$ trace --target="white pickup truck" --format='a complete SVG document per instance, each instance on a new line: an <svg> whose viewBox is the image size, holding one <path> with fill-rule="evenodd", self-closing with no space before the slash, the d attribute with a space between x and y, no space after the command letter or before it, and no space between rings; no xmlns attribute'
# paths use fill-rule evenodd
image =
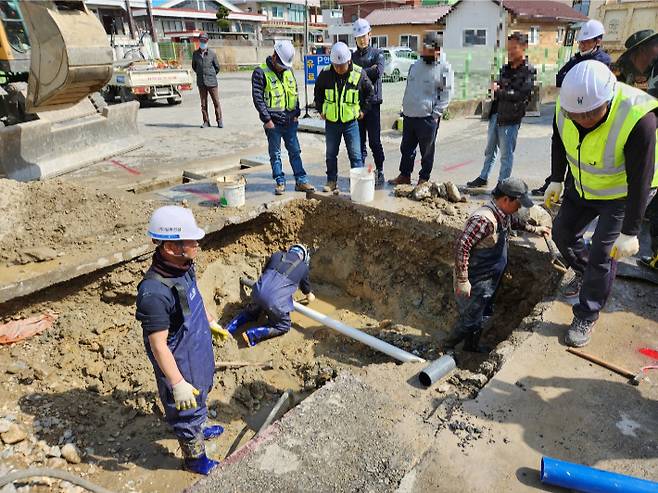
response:
<svg viewBox="0 0 658 493"><path fill-rule="evenodd" d="M107 102L112 102L119 98L121 102L137 100L141 102L148 101L166 100L170 105L180 104L182 100L182 91L192 90L192 75L190 70L170 65L158 60L144 60L136 61L129 61L115 62L114 70L111 80L103 89L102 94Z"/></svg>

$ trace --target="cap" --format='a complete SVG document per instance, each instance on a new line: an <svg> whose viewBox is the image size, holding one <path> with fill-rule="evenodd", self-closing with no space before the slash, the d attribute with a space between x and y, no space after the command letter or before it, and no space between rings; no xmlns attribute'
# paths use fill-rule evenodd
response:
<svg viewBox="0 0 658 493"><path fill-rule="evenodd" d="M528 193L528 186L524 181L518 178L510 177L498 183L495 190L507 196L519 199L522 206L528 208L532 207L534 204Z"/></svg>
<svg viewBox="0 0 658 493"><path fill-rule="evenodd" d="M199 34L199 40L203 40L207 41L209 39L207 33L203 32Z"/></svg>
<svg viewBox="0 0 658 493"><path fill-rule="evenodd" d="M350 62L352 53L351 52L346 44L342 42L336 42L332 47L330 55L330 60L332 64L341 65Z"/></svg>
<svg viewBox="0 0 658 493"><path fill-rule="evenodd" d="M443 36L435 32L426 32L423 38L423 43L425 46L432 47L438 49L442 47L443 43Z"/></svg>
<svg viewBox="0 0 658 493"><path fill-rule="evenodd" d="M605 32L603 24L597 20L592 19L583 24L579 32L576 40L579 42L589 40L603 36Z"/></svg>
<svg viewBox="0 0 658 493"><path fill-rule="evenodd" d="M559 99L561 107L568 112L575 113L584 113L598 108L613 98L616 90L616 77L605 64L595 60L586 60L576 65L567 72L560 89Z"/></svg>

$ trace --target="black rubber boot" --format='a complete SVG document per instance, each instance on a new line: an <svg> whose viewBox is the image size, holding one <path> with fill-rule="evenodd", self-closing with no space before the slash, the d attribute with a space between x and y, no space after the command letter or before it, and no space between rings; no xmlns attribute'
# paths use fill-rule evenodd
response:
<svg viewBox="0 0 658 493"><path fill-rule="evenodd" d="M484 345L480 345L479 341L483 330L478 330L471 333L466 336L463 348L464 351L478 353L489 353L492 348Z"/></svg>
<svg viewBox="0 0 658 493"><path fill-rule="evenodd" d="M445 349L453 349L459 344L467 338L469 334L461 330L461 327L455 327L448 336L442 343L442 347Z"/></svg>

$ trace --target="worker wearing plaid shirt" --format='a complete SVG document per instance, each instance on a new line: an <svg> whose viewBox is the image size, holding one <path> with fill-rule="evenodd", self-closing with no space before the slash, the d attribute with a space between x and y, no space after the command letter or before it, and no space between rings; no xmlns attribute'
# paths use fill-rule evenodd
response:
<svg viewBox="0 0 658 493"><path fill-rule="evenodd" d="M550 235L550 228L530 225L511 215L523 207L532 207L533 203L528 194L528 187L521 179L509 178L498 183L492 194L492 200L475 211L468 219L465 227L456 244L454 285L459 318L453 330L443 344L445 348L453 348L464 340L464 351L480 352L487 350L479 346L484 319L493 313L493 299L507 264L508 237L511 229L520 229L540 235Z"/></svg>

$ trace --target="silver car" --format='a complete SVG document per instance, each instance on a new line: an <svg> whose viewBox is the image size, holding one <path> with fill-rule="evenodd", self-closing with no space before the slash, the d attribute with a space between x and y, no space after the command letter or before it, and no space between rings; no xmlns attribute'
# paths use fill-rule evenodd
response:
<svg viewBox="0 0 658 493"><path fill-rule="evenodd" d="M407 47L388 47L381 50L383 51L385 63L384 68L384 75L383 80L395 82L406 79L410 68L416 61L419 57L418 53Z"/></svg>

